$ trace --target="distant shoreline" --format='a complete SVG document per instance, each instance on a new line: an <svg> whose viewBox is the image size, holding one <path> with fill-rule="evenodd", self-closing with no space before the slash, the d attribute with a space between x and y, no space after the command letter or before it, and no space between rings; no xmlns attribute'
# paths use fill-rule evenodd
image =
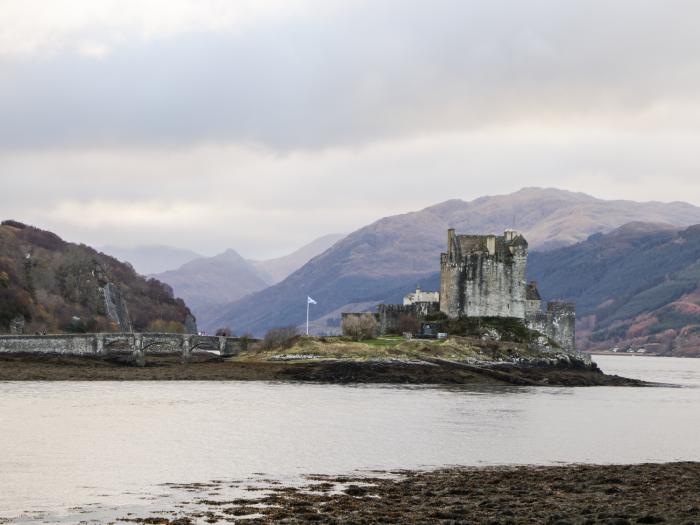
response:
<svg viewBox="0 0 700 525"><path fill-rule="evenodd" d="M480 367L446 361L418 362L379 360L364 361L339 359L278 361L252 360L239 360L203 354L195 355L190 363L182 364L178 355L162 354L149 356L145 367L130 366L123 358L111 359L43 354L0 354L0 381L149 381L166 380L287 381L347 384L358 383L476 385L483 384L529 386L644 386L649 384L642 381L604 374L596 367L524 366L509 365Z"/></svg>

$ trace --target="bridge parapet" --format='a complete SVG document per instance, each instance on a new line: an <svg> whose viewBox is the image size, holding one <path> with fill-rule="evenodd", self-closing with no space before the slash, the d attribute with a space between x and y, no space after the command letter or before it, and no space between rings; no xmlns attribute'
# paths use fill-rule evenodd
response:
<svg viewBox="0 0 700 525"><path fill-rule="evenodd" d="M31 335L0 335L0 353L35 354L52 354L82 356L106 356L112 349L122 348L130 351L136 364L144 367L146 353L177 352L181 354L183 362L189 362L193 351L197 349L216 352L223 356L232 356L245 349L248 340L234 337L216 336L205 336L190 334L160 333L111 333Z"/></svg>

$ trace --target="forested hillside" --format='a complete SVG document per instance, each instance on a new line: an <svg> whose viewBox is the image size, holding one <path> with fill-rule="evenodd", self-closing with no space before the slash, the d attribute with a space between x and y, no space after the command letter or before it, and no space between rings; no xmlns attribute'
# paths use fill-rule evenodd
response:
<svg viewBox="0 0 700 525"><path fill-rule="evenodd" d="M550 299L562 299L577 302L578 344L581 349L642 348L655 353L682 355L700 355L700 225L682 229L656 224L632 223L607 234L595 234L580 244L544 253L531 253L528 275L538 281L541 294Z"/></svg>
<svg viewBox="0 0 700 525"><path fill-rule="evenodd" d="M0 226L0 332L9 332L12 323L23 325L25 333L50 332L117 331L130 327L137 331L183 331L196 329L189 310L181 299L174 298L170 287L154 279L146 279L137 274L131 266L86 246L65 242L55 234L13 221L5 221Z"/></svg>

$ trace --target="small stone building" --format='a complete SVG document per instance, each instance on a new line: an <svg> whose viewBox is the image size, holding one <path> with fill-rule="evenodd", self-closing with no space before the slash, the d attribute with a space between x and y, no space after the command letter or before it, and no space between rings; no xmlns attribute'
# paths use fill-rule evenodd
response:
<svg viewBox="0 0 700 525"><path fill-rule="evenodd" d="M404 296L403 303L404 306L411 305L419 303L439 303L440 299L440 295L438 291L430 292L422 291L419 284L418 286L417 284L416 291L408 294Z"/></svg>

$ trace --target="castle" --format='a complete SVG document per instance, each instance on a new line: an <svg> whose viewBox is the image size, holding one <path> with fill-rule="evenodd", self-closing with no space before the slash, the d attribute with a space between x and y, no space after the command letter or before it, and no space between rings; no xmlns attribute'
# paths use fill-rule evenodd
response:
<svg viewBox="0 0 700 525"><path fill-rule="evenodd" d="M454 229L448 229L447 252L441 254L440 292L426 292L417 288L416 292L406 295L403 305L379 305L378 310L381 330L385 333L391 330L392 326L400 316L411 315L422 318L431 313L442 312L449 318L466 317L497 317L518 319L530 328L540 332L556 342L565 350L575 351L575 308L573 304L556 301L548 302L545 310L535 281L528 283L526 279L528 244L523 235L513 230L506 230L502 236L490 235L456 235Z"/></svg>

